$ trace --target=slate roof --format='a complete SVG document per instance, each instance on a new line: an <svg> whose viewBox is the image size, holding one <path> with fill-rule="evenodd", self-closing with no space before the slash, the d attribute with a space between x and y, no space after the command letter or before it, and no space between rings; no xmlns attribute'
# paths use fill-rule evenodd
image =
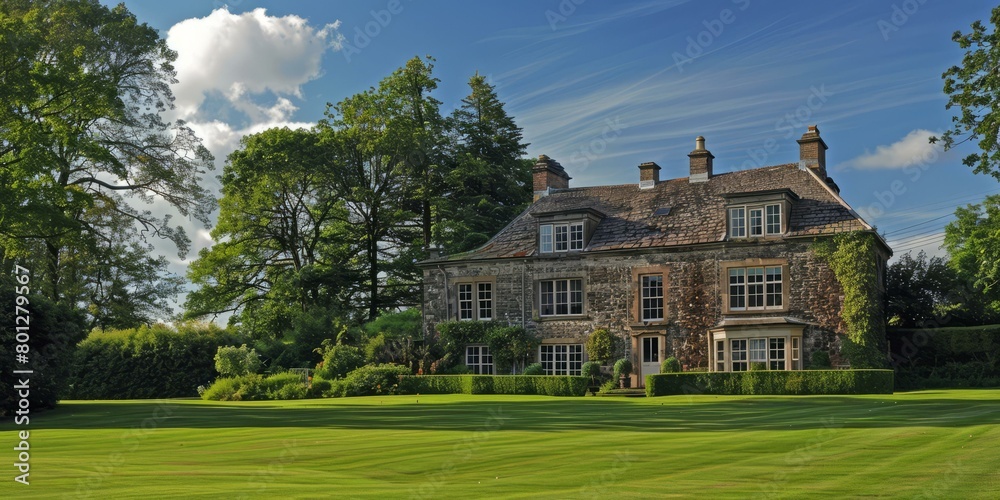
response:
<svg viewBox="0 0 1000 500"><path fill-rule="evenodd" d="M584 252L681 246L726 241L726 195L788 188L800 198L793 203L786 237L824 235L872 228L864 221L814 173L794 164L779 165L715 175L706 182L690 183L688 177L662 181L650 189L639 189L638 183L621 185L571 188L554 190L537 201L483 246L473 251L441 258L450 261L470 259L515 258L537 255L538 251L536 238L537 224L534 214L592 209L601 212L606 216L598 225ZM665 216L654 215L655 210L671 206L669 214Z"/></svg>

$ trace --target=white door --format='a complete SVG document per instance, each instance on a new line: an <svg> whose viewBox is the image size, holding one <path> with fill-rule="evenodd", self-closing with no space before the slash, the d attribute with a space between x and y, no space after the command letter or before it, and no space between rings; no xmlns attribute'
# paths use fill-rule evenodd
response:
<svg viewBox="0 0 1000 500"><path fill-rule="evenodd" d="M646 375L659 373L660 369L660 336L642 337L641 358L639 377L639 386L644 388L644 381Z"/></svg>

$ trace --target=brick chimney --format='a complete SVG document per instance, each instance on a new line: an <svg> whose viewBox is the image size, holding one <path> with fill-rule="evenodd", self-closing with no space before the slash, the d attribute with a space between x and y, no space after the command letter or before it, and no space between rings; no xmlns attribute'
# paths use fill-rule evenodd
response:
<svg viewBox="0 0 1000 500"><path fill-rule="evenodd" d="M709 151L705 149L705 138L699 135L696 139L696 148L688 155L690 159L690 172L689 183L707 182L713 176L713 161L714 157Z"/></svg>
<svg viewBox="0 0 1000 500"><path fill-rule="evenodd" d="M827 178L827 174L825 160L825 152L828 148L821 137L818 128L814 125L810 125L807 130L797 142L800 146L800 164L811 169L818 174L821 179L825 181Z"/></svg>
<svg viewBox="0 0 1000 500"><path fill-rule="evenodd" d="M639 165L640 175L640 181L639 185L640 189L648 189L653 187L660 182L660 178L659 174L661 167L654 162L645 162Z"/></svg>
<svg viewBox="0 0 1000 500"><path fill-rule="evenodd" d="M550 189L565 189L569 187L569 180L571 179L559 163L545 155L540 155L532 170L533 176L533 188L535 201L547 195Z"/></svg>

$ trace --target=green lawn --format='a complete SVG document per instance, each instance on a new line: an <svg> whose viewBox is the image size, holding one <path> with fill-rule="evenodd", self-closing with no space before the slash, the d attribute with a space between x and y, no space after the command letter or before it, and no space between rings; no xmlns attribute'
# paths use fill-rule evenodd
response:
<svg viewBox="0 0 1000 500"><path fill-rule="evenodd" d="M7 464L0 498L266 498L369 497L392 498L578 498L751 497L796 498L888 497L997 498L1000 488L1000 390L950 390L868 396L764 397L559 398L535 396L398 396L276 402L221 403L192 400L97 402L65 401L54 411L31 416L31 486L14 483L15 468ZM1 463L12 463L16 431L8 418L0 427Z"/></svg>

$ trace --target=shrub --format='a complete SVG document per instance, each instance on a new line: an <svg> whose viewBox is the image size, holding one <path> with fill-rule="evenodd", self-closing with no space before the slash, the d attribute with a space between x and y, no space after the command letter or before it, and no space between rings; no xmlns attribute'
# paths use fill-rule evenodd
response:
<svg viewBox="0 0 1000 500"><path fill-rule="evenodd" d="M342 378L352 371L364 365L364 357L360 349L354 346L342 345L333 345L327 347L323 352L323 359L322 364L317 366L316 370L316 374L326 380Z"/></svg>
<svg viewBox="0 0 1000 500"><path fill-rule="evenodd" d="M496 373L509 373L519 362L524 363L537 349L540 339L520 326L500 326L495 324L486 331L486 343L489 347Z"/></svg>
<svg viewBox="0 0 1000 500"><path fill-rule="evenodd" d="M226 377L217 379L202 395L204 400L236 401L275 400L303 399L309 394L299 375L290 373L282 373L264 377L258 374L249 374L239 377Z"/></svg>
<svg viewBox="0 0 1000 500"><path fill-rule="evenodd" d="M240 347L230 346L219 346L214 359L216 369L222 377L236 377L259 372L262 367L262 364L255 350L243 343Z"/></svg>
<svg viewBox="0 0 1000 500"><path fill-rule="evenodd" d="M763 371L767 370L767 366L766 362L759 361L749 362L749 371Z"/></svg>
<svg viewBox="0 0 1000 500"><path fill-rule="evenodd" d="M825 351L814 351L811 357L810 369L828 369L832 366L831 363L831 359L829 353Z"/></svg>
<svg viewBox="0 0 1000 500"><path fill-rule="evenodd" d="M378 364L374 365L366 365L351 372L344 378L344 395L349 396L359 396L383 394L393 394L398 392L399 376L411 374L407 367L393 364Z"/></svg>
<svg viewBox="0 0 1000 500"><path fill-rule="evenodd" d="M1000 387L1000 358L993 353L1000 352L1000 325L927 329L889 330L892 362L895 369L897 387L905 389L973 387Z"/></svg>
<svg viewBox="0 0 1000 500"><path fill-rule="evenodd" d="M368 336L373 337L382 334L388 338L404 338L419 339L422 335L422 320L420 308L411 308L401 312L385 313L378 316L376 319L365 324L363 328Z"/></svg>
<svg viewBox="0 0 1000 500"><path fill-rule="evenodd" d="M671 356L665 359L661 365L661 373L679 373L683 370L679 361L676 357Z"/></svg>
<svg viewBox="0 0 1000 500"><path fill-rule="evenodd" d="M215 359L219 346L240 345L238 337L211 324L183 323L173 327L160 324L125 330L94 331L79 344L74 359L74 374L69 382L73 385L69 395L75 399L135 399L197 396L197 387L216 378Z"/></svg>
<svg viewBox="0 0 1000 500"><path fill-rule="evenodd" d="M609 361L614 355L616 340L614 335L608 330L603 328L594 330L586 341L585 347L590 359L598 362L602 365L607 365Z"/></svg>
<svg viewBox="0 0 1000 500"><path fill-rule="evenodd" d="M617 379L621 376L629 376L633 370L633 366L631 361L627 358L624 358L617 360L614 366L614 378Z"/></svg>
<svg viewBox="0 0 1000 500"><path fill-rule="evenodd" d="M527 366L524 370L523 375L544 375L544 369L541 363L532 363Z"/></svg>
<svg viewBox="0 0 1000 500"><path fill-rule="evenodd" d="M437 394L450 393L473 394L507 394L569 396L583 396L589 384L589 378L581 376L567 376L489 375L461 375L457 376L441 375L425 375L421 376L404 376L400 378L399 389L402 394Z"/></svg>
<svg viewBox="0 0 1000 500"><path fill-rule="evenodd" d="M646 396L690 394L747 395L800 395L823 394L892 394L893 372L889 370L830 370L796 371L775 370L771 371L735 372L694 372L651 375L646 377Z"/></svg>
<svg viewBox="0 0 1000 500"><path fill-rule="evenodd" d="M318 376L314 376L312 382L308 388L307 397L312 398L326 397L330 393L333 386L331 382Z"/></svg>
<svg viewBox="0 0 1000 500"><path fill-rule="evenodd" d="M202 392L201 397L206 400L227 401L237 401L241 399L237 395L241 384L237 378L218 378L206 389Z"/></svg>
<svg viewBox="0 0 1000 500"><path fill-rule="evenodd" d="M364 347L364 359L365 363L372 364L384 363L390 361L390 357L387 353L387 340L385 335L380 333L366 341Z"/></svg>
<svg viewBox="0 0 1000 500"><path fill-rule="evenodd" d="M599 379L601 375L600 365L595 362L589 361L582 364L581 369L581 375L589 378L592 383Z"/></svg>

